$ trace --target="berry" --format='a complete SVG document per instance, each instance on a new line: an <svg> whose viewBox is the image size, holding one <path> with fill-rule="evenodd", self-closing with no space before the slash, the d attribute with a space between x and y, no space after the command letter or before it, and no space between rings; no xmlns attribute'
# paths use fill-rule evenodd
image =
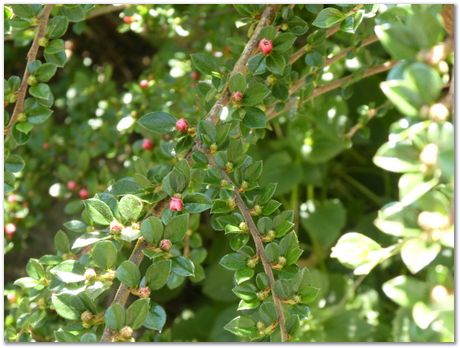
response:
<svg viewBox="0 0 460 348"><path fill-rule="evenodd" d="M49 143L46 142L42 144L42 148L46 150L49 149Z"/></svg>
<svg viewBox="0 0 460 348"><path fill-rule="evenodd" d="M197 71L192 71L191 73L191 77L194 81L198 81L200 78L200 73Z"/></svg>
<svg viewBox="0 0 460 348"><path fill-rule="evenodd" d="M170 240L168 239L165 239L161 240L159 245L160 249L166 252L170 251L172 247L172 244Z"/></svg>
<svg viewBox="0 0 460 348"><path fill-rule="evenodd" d="M175 126L177 131L179 131L181 133L186 133L188 129L189 125L189 124L186 119L182 118L177 121Z"/></svg>
<svg viewBox="0 0 460 348"><path fill-rule="evenodd" d="M232 98L233 102L238 103L242 102L243 96L242 92L238 91L237 91L233 93Z"/></svg>
<svg viewBox="0 0 460 348"><path fill-rule="evenodd" d="M88 199L89 197L89 191L87 189L83 188L79 190L79 197L82 199Z"/></svg>
<svg viewBox="0 0 460 348"><path fill-rule="evenodd" d="M74 181L72 180L67 182L67 187L69 190L74 191L77 187L77 183Z"/></svg>
<svg viewBox="0 0 460 348"><path fill-rule="evenodd" d="M169 209L172 211L180 212L183 208L183 202L181 198L179 197L172 197L169 204Z"/></svg>
<svg viewBox="0 0 460 348"><path fill-rule="evenodd" d="M141 80L139 84L140 88L145 89L147 89L149 86L149 81L147 80Z"/></svg>
<svg viewBox="0 0 460 348"><path fill-rule="evenodd" d="M14 194L10 194L9 196L8 194L7 201L10 203L15 203L17 200L17 196Z"/></svg>
<svg viewBox="0 0 460 348"><path fill-rule="evenodd" d="M16 231L16 225L12 223L7 223L4 228L6 235L7 239L12 239Z"/></svg>
<svg viewBox="0 0 460 348"><path fill-rule="evenodd" d="M142 148L147 151L149 151L153 149L154 144L152 140L150 139L144 139L142 143Z"/></svg>
<svg viewBox="0 0 460 348"><path fill-rule="evenodd" d="M127 24L130 24L134 22L135 20L133 16L124 16L123 18L123 22Z"/></svg>
<svg viewBox="0 0 460 348"><path fill-rule="evenodd" d="M270 54L273 48L273 44L272 41L265 38L261 39L263 40L260 40L258 47L263 54L266 55Z"/></svg>

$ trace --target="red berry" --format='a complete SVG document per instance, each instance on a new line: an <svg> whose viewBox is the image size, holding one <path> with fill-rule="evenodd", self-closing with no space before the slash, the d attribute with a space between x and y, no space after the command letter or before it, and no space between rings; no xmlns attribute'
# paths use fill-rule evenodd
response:
<svg viewBox="0 0 460 348"><path fill-rule="evenodd" d="M8 194L7 201L10 203L15 203L17 200L17 196L14 194L10 194L9 196Z"/></svg>
<svg viewBox="0 0 460 348"><path fill-rule="evenodd" d="M87 189L83 188L79 190L79 197L82 199L88 199L89 197L89 191Z"/></svg>
<svg viewBox="0 0 460 348"><path fill-rule="evenodd" d="M172 244L170 240L168 239L165 239L161 240L159 245L160 249L166 252L170 251L172 247Z"/></svg>
<svg viewBox="0 0 460 348"><path fill-rule="evenodd" d="M192 70L191 75L192 80L197 81L200 79L200 73L197 71L193 71Z"/></svg>
<svg viewBox="0 0 460 348"><path fill-rule="evenodd" d="M177 131L181 132L182 133L186 133L188 129L189 125L189 124L186 119L182 118L177 121L175 126Z"/></svg>
<svg viewBox="0 0 460 348"><path fill-rule="evenodd" d="M133 16L124 16L123 19L124 23L129 24L133 23L135 20Z"/></svg>
<svg viewBox="0 0 460 348"><path fill-rule="evenodd" d="M46 142L42 144L42 148L46 150L49 149L49 143Z"/></svg>
<svg viewBox="0 0 460 348"><path fill-rule="evenodd" d="M264 38L261 41L260 39L259 45L258 45L261 52L265 55L266 55L270 54L273 48L273 46L272 41Z"/></svg>
<svg viewBox="0 0 460 348"><path fill-rule="evenodd" d="M141 80L139 83L140 88L145 89L147 89L149 86L149 81L147 80Z"/></svg>
<svg viewBox="0 0 460 348"><path fill-rule="evenodd" d="M183 207L183 202L181 198L177 197L172 197L169 204L169 208L171 211L175 211L177 212L182 211Z"/></svg>
<svg viewBox="0 0 460 348"><path fill-rule="evenodd" d="M232 96L232 100L237 103L241 102L243 98L243 96L242 92L238 91L234 92Z"/></svg>
<svg viewBox="0 0 460 348"><path fill-rule="evenodd" d="M150 139L144 139L142 143L142 148L145 150L149 151L153 149L154 144L152 140Z"/></svg>
<svg viewBox="0 0 460 348"><path fill-rule="evenodd" d="M5 225L4 229L6 234L6 238L8 239L12 239L16 231L16 225L12 223L9 223Z"/></svg>
<svg viewBox="0 0 460 348"><path fill-rule="evenodd" d="M74 191L77 187L77 183L74 181L72 180L67 182L67 187L69 190Z"/></svg>

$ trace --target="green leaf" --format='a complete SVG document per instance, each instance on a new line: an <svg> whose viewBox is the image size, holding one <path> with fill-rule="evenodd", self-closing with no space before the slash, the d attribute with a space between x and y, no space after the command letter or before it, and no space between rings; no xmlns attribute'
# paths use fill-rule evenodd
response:
<svg viewBox="0 0 460 348"><path fill-rule="evenodd" d="M45 49L44 56L47 62L54 64L57 66L62 68L65 64L67 60L67 57L65 51L63 50L57 53L54 54L48 53Z"/></svg>
<svg viewBox="0 0 460 348"><path fill-rule="evenodd" d="M85 280L84 274L85 270L84 266L77 261L73 260L65 260L50 270L50 272L58 278L63 282L68 284L69 283L76 283L81 282Z"/></svg>
<svg viewBox="0 0 460 348"><path fill-rule="evenodd" d="M27 115L28 117L27 119L29 123L34 125L43 123L44 122L52 115L53 111L50 109L41 105L38 103L33 99L27 99L25 103L25 107L24 111ZM28 102L31 101L30 103Z"/></svg>
<svg viewBox="0 0 460 348"><path fill-rule="evenodd" d="M20 123L16 123L15 129L22 133L27 134L33 129L33 125L28 122L18 122Z"/></svg>
<svg viewBox="0 0 460 348"><path fill-rule="evenodd" d="M193 263L190 259L187 258L182 256L180 256L172 258L172 272L179 276L187 277L188 276L192 276L194 275L195 267Z"/></svg>
<svg viewBox="0 0 460 348"><path fill-rule="evenodd" d="M144 327L151 330L161 331L163 328L166 322L166 313L165 311L160 305L156 304L152 304L152 305L146 319L144 323Z"/></svg>
<svg viewBox="0 0 460 348"><path fill-rule="evenodd" d="M169 240L173 243L181 242L183 239L188 228L189 220L189 214L181 214L172 218L166 226L164 230L164 238Z"/></svg>
<svg viewBox="0 0 460 348"><path fill-rule="evenodd" d="M229 80L229 89L231 92L235 92L240 91L238 92L244 93L246 89L247 86L246 79L242 74L238 73L232 75Z"/></svg>
<svg viewBox="0 0 460 348"><path fill-rule="evenodd" d="M56 311L59 315L65 319L70 320L80 320L80 314L83 308L81 303L76 296L69 294L64 294L59 295L53 294L51 298L52 303Z"/></svg>
<svg viewBox="0 0 460 348"><path fill-rule="evenodd" d="M35 75L39 82L48 82L55 74L57 70L57 66L51 63L43 63L37 70L34 75Z"/></svg>
<svg viewBox="0 0 460 348"><path fill-rule="evenodd" d="M210 55L208 54L197 53L195 54L191 54L192 65L198 70L202 73L207 75L220 76L219 70L219 66L216 59Z"/></svg>
<svg viewBox="0 0 460 348"><path fill-rule="evenodd" d="M404 263L413 274L417 273L430 264L434 260L441 250L441 247L439 243L426 241L421 238L413 238L405 241L401 249L401 257Z"/></svg>
<svg viewBox="0 0 460 348"><path fill-rule="evenodd" d="M49 42L45 49L45 54L49 55L53 55L65 52L65 44L63 40L61 39L56 39ZM53 62L48 62L51 63Z"/></svg>
<svg viewBox="0 0 460 348"><path fill-rule="evenodd" d="M165 134L169 133L173 131L175 126L176 120L173 116L167 113L163 112L152 112L143 116L138 120L138 124L144 128L150 131Z"/></svg>
<svg viewBox="0 0 460 348"><path fill-rule="evenodd" d="M301 214L302 219L301 220L302 225L307 231L312 239L314 239L322 248L327 249L334 243L343 228L344 228L346 220L346 211L342 204L339 200L329 200L321 203L316 203L312 201L308 201L306 205L307 208L305 212Z"/></svg>
<svg viewBox="0 0 460 348"><path fill-rule="evenodd" d="M286 64L286 61L283 55L274 52L267 57L266 64L268 70L277 75L283 75L284 73L285 68Z"/></svg>
<svg viewBox="0 0 460 348"><path fill-rule="evenodd" d="M264 99L270 94L270 90L268 88L265 84L256 82L250 85L245 92L243 99L243 104L246 106L255 106L260 104L263 103Z"/></svg>
<svg viewBox="0 0 460 348"><path fill-rule="evenodd" d="M28 18L32 18L37 16L40 12L42 8L42 5L36 4L19 4L15 5L9 5L12 9L14 14L19 17Z"/></svg>
<svg viewBox="0 0 460 348"><path fill-rule="evenodd" d="M92 257L94 261L98 267L105 270L111 268L115 265L117 258L117 249L112 241L100 241L95 244L92 250Z"/></svg>
<svg viewBox="0 0 460 348"><path fill-rule="evenodd" d="M257 288L252 284L248 282L247 282L233 288L232 290L237 297L245 301L249 302L254 300L257 299Z"/></svg>
<svg viewBox="0 0 460 348"><path fill-rule="evenodd" d="M85 343L97 343L98 341L97 336L93 333L86 333L80 337L80 342Z"/></svg>
<svg viewBox="0 0 460 348"><path fill-rule="evenodd" d="M84 201L85 208L88 215L91 220L95 223L102 226L108 226L114 219L113 213L108 205L104 202L95 198L91 198Z"/></svg>
<svg viewBox="0 0 460 348"><path fill-rule="evenodd" d="M345 19L346 17L344 13L337 9L332 7L327 7L321 11L315 19L312 24L317 27L325 29L329 28Z"/></svg>
<svg viewBox="0 0 460 348"><path fill-rule="evenodd" d="M5 169L9 172L13 173L17 173L22 171L25 165L25 163L23 159L18 155L10 154L7 158L5 162Z"/></svg>
<svg viewBox="0 0 460 348"><path fill-rule="evenodd" d="M196 192L198 193L194 193L188 194L184 197L183 201L185 210L190 213L194 213L196 214L201 213L211 208L211 203L212 205L211 199L207 196L205 194Z"/></svg>
<svg viewBox="0 0 460 348"><path fill-rule="evenodd" d="M237 336L246 338L251 337L255 338L258 337L258 332L256 326L256 324L251 318L243 316L238 316L225 325L224 328Z"/></svg>
<svg viewBox="0 0 460 348"><path fill-rule="evenodd" d="M280 33L282 34L278 34L278 35L273 42L273 51L278 52L284 52L290 49L293 45L297 37L294 34L290 33Z"/></svg>
<svg viewBox="0 0 460 348"><path fill-rule="evenodd" d="M43 83L40 83L36 85L29 88L29 92L33 97L44 100L48 100L52 94L50 88L47 84Z"/></svg>
<svg viewBox="0 0 460 348"><path fill-rule="evenodd" d="M263 27L259 35L259 39L263 39L264 38L269 40L273 40L275 38L277 31L275 27L271 25L269 26Z"/></svg>
<svg viewBox="0 0 460 348"><path fill-rule="evenodd" d="M27 275L37 280L42 279L45 275L45 271L43 267L37 259L31 258L27 263L26 267L26 271Z"/></svg>
<svg viewBox="0 0 460 348"><path fill-rule="evenodd" d="M124 219L128 221L136 221L141 213L143 208L143 204L141 200L136 196L129 194L122 197L118 205L119 212Z"/></svg>
<svg viewBox="0 0 460 348"><path fill-rule="evenodd" d="M142 222L141 228L141 232L145 240L150 243L154 245L158 245L162 237L164 228L162 223L160 219L154 216L150 216Z"/></svg>
<svg viewBox="0 0 460 348"><path fill-rule="evenodd" d="M120 264L116 271L116 275L119 280L129 288L133 288L138 287L141 276L139 269L132 261L126 260Z"/></svg>
<svg viewBox="0 0 460 348"><path fill-rule="evenodd" d="M249 128L260 129L262 129L266 127L267 119L264 112L261 109L253 107L247 107L249 108L245 108L245 116L243 120L243 124Z"/></svg>
<svg viewBox="0 0 460 348"><path fill-rule="evenodd" d="M146 270L145 277L147 283L150 289L157 290L161 288L166 284L172 268L172 260L161 260L156 262L155 262Z"/></svg>
<svg viewBox="0 0 460 348"><path fill-rule="evenodd" d="M385 25L377 25L374 29L376 34L384 48L390 53L393 58L397 60L415 58L420 50L413 32L405 24L397 23L393 23L391 24L385 23Z"/></svg>
<svg viewBox="0 0 460 348"><path fill-rule="evenodd" d="M135 301L130 305L126 311L126 325L131 326L134 330L141 327L145 321L149 312L149 308L150 300L149 298L143 298Z"/></svg>
<svg viewBox="0 0 460 348"><path fill-rule="evenodd" d="M41 283L37 280L31 277L24 277L17 279L14 283L14 285L18 286L25 289L32 288L33 288Z"/></svg>
<svg viewBox="0 0 460 348"><path fill-rule="evenodd" d="M390 257L393 247L383 248L375 241L361 234L354 232L350 232L342 236L338 241L336 245L332 248L331 257L336 258L345 266L354 270L354 275L362 275L367 274L378 264L387 258Z"/></svg>
<svg viewBox="0 0 460 348"><path fill-rule="evenodd" d="M224 255L219 262L220 265L229 270L236 271L242 269L246 267L247 258L244 256L238 253L232 253L230 254Z"/></svg>
<svg viewBox="0 0 460 348"><path fill-rule="evenodd" d="M46 28L46 36L50 39L56 39L64 35L67 30L68 26L68 21L67 17L63 16L55 16L50 19Z"/></svg>
<svg viewBox="0 0 460 348"><path fill-rule="evenodd" d="M121 304L115 303L108 308L105 312L104 318L106 326L112 329L117 331L119 330L124 326L125 322L125 310Z"/></svg>
<svg viewBox="0 0 460 348"><path fill-rule="evenodd" d="M409 276L402 275L387 281L384 283L382 289L386 296L402 307L411 307L419 301L423 301L427 298L428 292L428 288L427 284L419 280Z"/></svg>
<svg viewBox="0 0 460 348"><path fill-rule="evenodd" d="M54 238L54 243L58 252L64 254L64 253L68 253L70 250L70 244L69 239L66 234L66 233L61 230L59 230L56 234Z"/></svg>
<svg viewBox="0 0 460 348"><path fill-rule="evenodd" d="M424 103L429 104L433 103L439 98L443 85L440 77L436 70L425 64L420 62L416 62L408 66L404 71L404 78L407 82L409 87L414 91L418 92L419 97L420 96ZM431 88L427 88L428 85Z"/></svg>

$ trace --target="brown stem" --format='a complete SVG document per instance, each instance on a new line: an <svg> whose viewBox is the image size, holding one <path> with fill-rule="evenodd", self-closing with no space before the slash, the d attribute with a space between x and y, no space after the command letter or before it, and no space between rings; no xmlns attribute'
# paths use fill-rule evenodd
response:
<svg viewBox="0 0 460 348"><path fill-rule="evenodd" d="M87 14L86 19L86 20L103 15L114 12L121 11L130 5L128 4L121 4L119 5L110 5L98 7L92 10Z"/></svg>
<svg viewBox="0 0 460 348"><path fill-rule="evenodd" d="M240 57L236 63L230 75L237 73L244 73L245 67L251 55L258 43L258 36L263 27L267 26L271 21L275 12L276 7L270 5L265 8L258 23L250 39L246 45ZM208 113L206 118L216 124L219 120L220 112L225 105L227 105L230 99L228 93L228 84L224 89L224 90L221 96L215 103ZM147 245L147 244L141 237L136 244L130 257L129 260L139 265L143 257L143 252ZM125 305L130 293L129 289L121 283L112 302L113 303L118 303L124 306ZM111 342L114 333L107 327L105 328L100 342ZM157 205L164 207L166 201L164 200ZM194 150L199 145L196 140L193 146ZM187 154L186 159L191 162L191 160Z"/></svg>
<svg viewBox="0 0 460 348"><path fill-rule="evenodd" d="M242 197L237 188L234 191L236 204L244 219L248 226L252 238L255 244L257 254L261 261L265 274L268 276L270 289L278 319L278 323L280 328L281 337L281 341L285 342L289 340L287 329L286 330L285 317L281 301L275 290L275 280L271 264L266 255L262 239L257 227ZM233 183L231 179L223 169L222 173L226 181L233 185Z"/></svg>
<svg viewBox="0 0 460 348"><path fill-rule="evenodd" d="M30 48L27 55L27 60L26 65L21 82L17 95L17 99L15 105L12 116L10 120L4 129L4 138L6 139L15 123L16 123L19 116L22 112L24 107L24 102L28 88L28 81L29 74L28 69L28 65L36 59L38 53L39 47L39 40L45 36L45 32L49 17L53 7L50 3L49 5L45 5L42 11L38 17L38 25L36 33L34 39Z"/></svg>

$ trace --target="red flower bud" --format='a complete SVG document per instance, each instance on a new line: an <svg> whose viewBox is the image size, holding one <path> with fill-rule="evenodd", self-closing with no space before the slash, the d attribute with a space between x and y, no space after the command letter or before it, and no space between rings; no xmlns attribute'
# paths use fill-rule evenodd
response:
<svg viewBox="0 0 460 348"><path fill-rule="evenodd" d="M237 103L241 102L243 98L243 96L242 92L238 91L234 92L232 96L232 100Z"/></svg>
<svg viewBox="0 0 460 348"><path fill-rule="evenodd" d="M115 233L113 234L118 234L123 230L123 226L117 221L115 220L110 223L110 232Z"/></svg>
<svg viewBox="0 0 460 348"><path fill-rule="evenodd" d="M171 211L175 211L177 212L182 211L183 207L183 202L181 198L177 197L172 197L169 204L169 208Z"/></svg>
<svg viewBox="0 0 460 348"><path fill-rule="evenodd" d="M151 293L149 288L147 287L140 287L138 293L140 298L148 298L150 297L150 293Z"/></svg>
<svg viewBox="0 0 460 348"><path fill-rule="evenodd" d="M140 88L145 89L149 87L149 81L147 80L141 80L139 84Z"/></svg>
<svg viewBox="0 0 460 348"><path fill-rule="evenodd" d="M162 240L161 240L159 245L161 250L165 251L166 252L170 251L172 247L172 244L170 240L168 239L164 239Z"/></svg>
<svg viewBox="0 0 460 348"><path fill-rule="evenodd" d="M72 180L67 182L67 187L69 190L74 191L77 187L77 183L74 181Z"/></svg>
<svg viewBox="0 0 460 348"><path fill-rule="evenodd" d="M6 235L7 239L11 239L14 235L16 231L16 225L12 223L7 223L4 228Z"/></svg>
<svg viewBox="0 0 460 348"><path fill-rule="evenodd" d="M181 133L186 133L188 129L189 125L189 124L186 119L182 118L177 121L175 126L177 131L179 131Z"/></svg>
<svg viewBox="0 0 460 348"><path fill-rule="evenodd" d="M79 190L79 197L82 199L88 199L89 197L89 191L87 189L83 188Z"/></svg>
<svg viewBox="0 0 460 348"><path fill-rule="evenodd" d="M142 144L142 148L147 151L149 151L153 149L154 144L152 140L150 139L144 139Z"/></svg>
<svg viewBox="0 0 460 348"><path fill-rule="evenodd" d="M264 38L261 40L260 41L258 47L263 54L266 55L270 54L273 48L273 44L272 41Z"/></svg>
<svg viewBox="0 0 460 348"><path fill-rule="evenodd" d="M127 24L130 24L134 22L135 20L133 16L124 16L123 18L123 22Z"/></svg>

